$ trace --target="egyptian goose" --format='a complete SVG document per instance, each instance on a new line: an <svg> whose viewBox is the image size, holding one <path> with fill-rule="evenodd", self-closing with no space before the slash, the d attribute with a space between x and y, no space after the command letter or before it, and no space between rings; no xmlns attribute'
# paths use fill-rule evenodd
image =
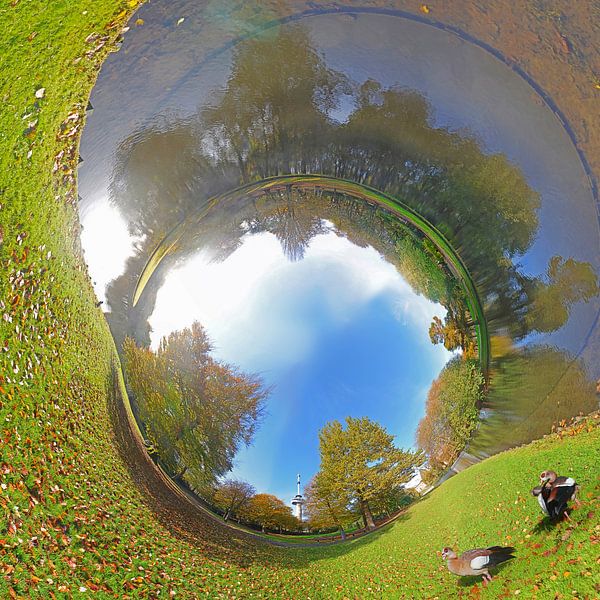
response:
<svg viewBox="0 0 600 600"><path fill-rule="evenodd" d="M578 503L576 496L579 489L579 487L574 479L570 477L557 476L555 472L547 469L540 474L540 485L536 487L532 490L532 495L536 496L543 512L553 520L557 520L564 516L569 520L570 519L566 511L568 502L572 500Z"/></svg>
<svg viewBox="0 0 600 600"><path fill-rule="evenodd" d="M507 547L493 546L486 548L473 549L465 552L459 557L451 548L445 547L442 551L442 558L446 560L449 571L454 574L461 576L471 576L482 575L482 581L485 586L491 579L488 569L514 558L513 554L515 551L515 547Z"/></svg>

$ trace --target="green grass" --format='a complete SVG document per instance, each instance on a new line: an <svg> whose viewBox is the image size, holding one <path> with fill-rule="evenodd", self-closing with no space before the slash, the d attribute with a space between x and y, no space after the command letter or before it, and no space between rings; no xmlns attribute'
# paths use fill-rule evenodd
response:
<svg viewBox="0 0 600 600"><path fill-rule="evenodd" d="M295 535L287 534L265 533L257 532L261 537L267 540L293 545L295 544L300 545L324 543L324 544L330 541L340 541L340 532L338 530L334 532L321 534L301 534ZM349 535L358 530L358 527L354 526L351 528L346 530L346 534Z"/></svg>
<svg viewBox="0 0 600 600"><path fill-rule="evenodd" d="M600 491L599 468L600 432L597 418L595 424L586 425L578 435L554 436L486 460L451 479L408 510L404 518L373 536L351 543L355 550L338 556L331 547L321 554L330 556L312 564L306 575L305 586L322 586L323 597L385 596L395 598L451 598L481 593L484 598L513 597L517 591L523 598L571 598L575 589L579 598L596 598L600 593L598 561L600 538ZM582 486L582 507L572 513L575 528L564 522L552 527L542 521L539 506L529 491L536 483L536 474L547 468L554 468L561 473L573 475ZM447 544L463 551L480 545L514 545L517 549L517 559L503 568L487 589L482 588L478 577L460 580L449 573L440 558L440 549Z"/></svg>
<svg viewBox="0 0 600 600"><path fill-rule="evenodd" d="M84 264L78 254L74 178L77 149L68 142L80 133L85 103L101 61L133 5L119 1L15 0L0 7L0 238L0 450L0 598L78 597L94 592L100 597L176 597L356 598L447 598L478 596L473 580L461 583L446 571L437 553L444 543L464 548L487 544L515 544L519 558L505 567L481 597L550 597L598 598L599 482L600 431L596 425L564 438L555 436L485 461L454 478L407 511L406 515L373 535L344 544L314 549L283 549L256 545L200 517L186 518L147 500L115 445L109 399L113 386L114 345L94 296ZM537 528L541 513L528 491L535 483L535 474L547 466L575 476L583 487L584 506L573 514L577 526L572 532L564 522L552 529ZM53 175L56 156L63 150L66 157ZM46 94L36 102L35 91L43 87Z"/></svg>

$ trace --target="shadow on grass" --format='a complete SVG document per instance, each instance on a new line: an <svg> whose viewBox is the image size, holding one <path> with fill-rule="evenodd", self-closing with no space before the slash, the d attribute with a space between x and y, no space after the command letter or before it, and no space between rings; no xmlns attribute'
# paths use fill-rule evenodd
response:
<svg viewBox="0 0 600 600"><path fill-rule="evenodd" d="M291 569L304 568L312 562L326 558L335 558L378 540L389 533L395 525L411 518L407 512L402 513L391 522L369 533L342 542L304 545L294 544L287 546L270 543L261 536L229 527L174 484L155 464L146 451L143 441L131 420L132 416L128 410L128 399L123 397L123 388L119 363L115 356L112 375L107 385L107 393L115 443L121 457L128 468L132 480L146 506L153 512L159 523L175 537L194 546L205 556L213 560L226 561L243 568L255 563L273 567L277 566Z"/></svg>
<svg viewBox="0 0 600 600"><path fill-rule="evenodd" d="M565 513L568 517L562 517L558 519L552 519L548 517L542 518L531 530L531 534L538 534L547 533L565 527L569 530L582 523L586 518L577 520L572 515L574 508L569 508Z"/></svg>
<svg viewBox="0 0 600 600"><path fill-rule="evenodd" d="M554 530L558 523L548 518L542 518L531 530L531 534L535 534L538 535L542 533L547 533Z"/></svg>
<svg viewBox="0 0 600 600"><path fill-rule="evenodd" d="M466 576L460 578L457 584L460 587L471 587L475 585L481 583L483 586L481 574L474 576ZM510 564L511 560L498 565L492 569L490 569L490 574L494 579L505 568Z"/></svg>

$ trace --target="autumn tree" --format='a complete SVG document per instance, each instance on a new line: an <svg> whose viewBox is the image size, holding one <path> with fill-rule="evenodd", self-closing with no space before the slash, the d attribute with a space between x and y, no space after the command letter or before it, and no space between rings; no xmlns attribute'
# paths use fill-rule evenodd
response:
<svg viewBox="0 0 600 600"><path fill-rule="evenodd" d="M328 482L322 473L317 473L304 488L305 510L308 520L309 526L313 529L319 529L337 527L341 532L344 538L344 528L347 523L352 521L356 518L356 514L352 507L347 504L347 498L343 497L336 493L336 490L329 487Z"/></svg>
<svg viewBox="0 0 600 600"><path fill-rule="evenodd" d="M264 401L269 393L257 376L240 372L233 367L215 360L210 356L211 344L205 331L197 321L188 329L173 333L163 339L157 352L138 347L129 337L124 344L124 363L128 384L133 394L134 403L149 441L169 474L175 478L184 480L192 489L202 489L232 469L234 457L240 447L250 443L260 418Z"/></svg>
<svg viewBox="0 0 600 600"><path fill-rule="evenodd" d="M484 378L476 362L472 360L462 360L457 356L445 366L440 375L433 383L429 391L426 403L426 413L419 423L416 436L417 446L427 453L430 469L439 470L449 467L464 447L478 421L479 405L483 397L482 389Z"/></svg>
<svg viewBox="0 0 600 600"><path fill-rule="evenodd" d="M255 495L245 504L240 512L240 516L245 520L260 526L263 531L267 529L276 530L295 530L299 528L299 524L298 520L292 513L291 507L287 506L282 500L271 494L262 493Z"/></svg>
<svg viewBox="0 0 600 600"><path fill-rule="evenodd" d="M319 433L321 463L318 477L324 482L324 488L334 494L337 500L347 506L356 504L362 515L366 527L371 528L375 526L370 504L373 500L411 478L414 468L422 463L423 458L420 452L413 452L400 449L394 445L393 438L381 425L365 417L361 418L346 417L346 429L336 420L327 424Z"/></svg>
<svg viewBox="0 0 600 600"><path fill-rule="evenodd" d="M450 351L460 349L462 352L462 357L466 359L475 358L477 355L477 345L475 341L472 329L472 323L467 319L465 313L460 317L449 307L443 321L437 316L433 317L429 330L429 335L430 339L433 344L443 344L446 349Z"/></svg>
<svg viewBox="0 0 600 600"><path fill-rule="evenodd" d="M236 517L241 510L246 506L255 493L254 487L247 482L235 479L226 479L216 485L212 498L212 503L223 511L224 520L226 521L231 517Z"/></svg>

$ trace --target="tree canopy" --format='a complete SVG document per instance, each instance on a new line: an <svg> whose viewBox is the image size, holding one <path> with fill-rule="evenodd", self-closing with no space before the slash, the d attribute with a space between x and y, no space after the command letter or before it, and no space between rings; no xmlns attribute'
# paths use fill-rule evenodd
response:
<svg viewBox="0 0 600 600"><path fill-rule="evenodd" d="M253 496L243 507L240 513L243 519L261 527L262 529L283 530L293 531L299 529L299 521L292 513L291 508L285 504L282 500L273 495L264 493L260 493Z"/></svg>
<svg viewBox="0 0 600 600"><path fill-rule="evenodd" d="M347 417L345 429L337 419L327 424L319 433L321 462L315 491L323 490L326 498L327 494L332 494L338 502L346 506L356 505L362 514L366 527L373 528L374 524L370 503L411 478L415 467L423 462L422 454L396 448L392 437L384 427L366 417L359 418Z"/></svg>
<svg viewBox="0 0 600 600"><path fill-rule="evenodd" d="M256 492L255 488L250 484L244 481L235 479L227 479L218 483L215 488L211 499L212 503L223 511L223 516L226 521L231 517L237 516L249 502Z"/></svg>
<svg viewBox="0 0 600 600"><path fill-rule="evenodd" d="M482 399L484 378L476 362L472 360L462 360L457 356L446 365L439 376L433 383L428 394L426 404L426 413L419 423L416 436L417 445L427 453L430 468L440 470L451 465L468 440L478 421L479 406Z"/></svg>
<svg viewBox="0 0 600 600"><path fill-rule="evenodd" d="M347 523L356 519L356 512L348 503L346 496L338 494L334 488L328 487L329 481L319 473L312 478L304 489L305 511L308 518L308 522L311 529L325 529L334 527L343 531Z"/></svg>
<svg viewBox="0 0 600 600"><path fill-rule="evenodd" d="M124 362L128 385L133 393L134 403L149 441L162 464L173 477L181 478L194 489L202 489L232 469L234 457L240 446L250 443L257 426L268 391L263 386L261 379L254 375L242 373L232 366L214 360L209 354L211 347L207 334L200 324L195 322L191 328L176 332L163 339L157 352L138 347L130 337L124 343Z"/></svg>

